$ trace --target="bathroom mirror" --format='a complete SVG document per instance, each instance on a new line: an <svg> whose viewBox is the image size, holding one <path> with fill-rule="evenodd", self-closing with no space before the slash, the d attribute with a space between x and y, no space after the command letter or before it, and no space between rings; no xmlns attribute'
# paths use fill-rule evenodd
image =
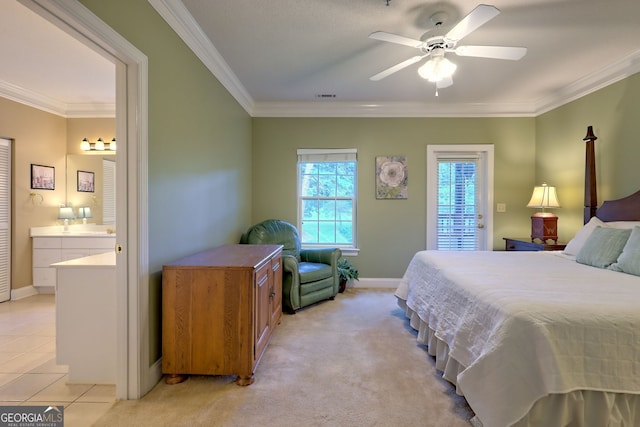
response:
<svg viewBox="0 0 640 427"><path fill-rule="evenodd" d="M92 218L87 219L87 223L102 224L115 224L115 154L68 154L66 158L66 202L68 206L72 206L75 214L78 215L78 207L90 207ZM74 222L82 224L82 220L77 218Z"/></svg>

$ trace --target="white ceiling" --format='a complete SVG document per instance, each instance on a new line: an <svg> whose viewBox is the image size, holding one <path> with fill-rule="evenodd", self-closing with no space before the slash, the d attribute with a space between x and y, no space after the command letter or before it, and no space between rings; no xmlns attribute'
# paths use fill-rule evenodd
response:
<svg viewBox="0 0 640 427"><path fill-rule="evenodd" d="M497 0L491 3L502 11L499 15L462 40L457 44L523 46L529 50L520 62L446 55L458 65L453 86L439 90L439 96L435 97L435 86L418 77L416 64L375 83L368 77L420 53L415 48L369 39L369 33L378 30L420 39L427 31L429 36L443 34L475 7L477 1L463 0L429 2L412 0L370 0L148 0L247 110L252 116L469 116L474 115L529 116L536 115L618 80L640 71L640 0ZM0 2L0 57L5 59L0 71L0 95L13 99L24 97L33 105L39 102L65 116L95 115L114 109L114 65L13 0ZM436 30L428 17L437 12L444 12L449 16L443 27ZM318 98L322 94L332 94L335 98Z"/></svg>
<svg viewBox="0 0 640 427"><path fill-rule="evenodd" d="M0 66L0 96L67 117L112 117L115 113L115 67L113 63L45 20L14 0L1 0L0 5L0 58L3 62Z"/></svg>

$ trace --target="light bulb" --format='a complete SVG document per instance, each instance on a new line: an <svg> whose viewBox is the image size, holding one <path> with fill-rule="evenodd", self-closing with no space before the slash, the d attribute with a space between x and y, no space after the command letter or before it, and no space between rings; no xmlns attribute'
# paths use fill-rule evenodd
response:
<svg viewBox="0 0 640 427"><path fill-rule="evenodd" d="M438 82L444 79L452 76L458 66L444 57L444 50L440 49L434 49L432 52L432 58L427 61L423 66L418 69L418 72L421 77L431 82Z"/></svg>

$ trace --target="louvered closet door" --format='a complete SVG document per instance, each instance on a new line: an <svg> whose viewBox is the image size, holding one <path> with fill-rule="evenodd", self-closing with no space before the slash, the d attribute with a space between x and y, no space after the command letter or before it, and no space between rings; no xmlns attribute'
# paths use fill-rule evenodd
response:
<svg viewBox="0 0 640 427"><path fill-rule="evenodd" d="M115 184L116 170L116 164L114 161L103 159L103 224L116 224L116 188Z"/></svg>
<svg viewBox="0 0 640 427"><path fill-rule="evenodd" d="M11 229L11 141L6 139L0 138L0 301L5 301L10 299L11 291L11 251L11 237L10 233Z"/></svg>

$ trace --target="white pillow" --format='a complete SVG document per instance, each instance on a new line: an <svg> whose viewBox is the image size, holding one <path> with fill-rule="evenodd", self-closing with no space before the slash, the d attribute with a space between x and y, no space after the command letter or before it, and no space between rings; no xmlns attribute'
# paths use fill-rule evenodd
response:
<svg viewBox="0 0 640 427"><path fill-rule="evenodd" d="M596 217L592 217L589 222L582 227L576 234L573 239L569 241L564 250L565 254L576 256L593 231L597 226L604 226L605 223Z"/></svg>
<svg viewBox="0 0 640 427"><path fill-rule="evenodd" d="M614 221L612 222L604 222L604 226L606 227L620 229L632 229L638 226L640 226L640 221Z"/></svg>
<svg viewBox="0 0 640 427"><path fill-rule="evenodd" d="M632 229L637 226L640 226L640 221L622 221L604 222L596 217L592 217L588 223L583 226L569 242L564 249L564 253L568 255L576 256L590 235L597 226L620 229Z"/></svg>

